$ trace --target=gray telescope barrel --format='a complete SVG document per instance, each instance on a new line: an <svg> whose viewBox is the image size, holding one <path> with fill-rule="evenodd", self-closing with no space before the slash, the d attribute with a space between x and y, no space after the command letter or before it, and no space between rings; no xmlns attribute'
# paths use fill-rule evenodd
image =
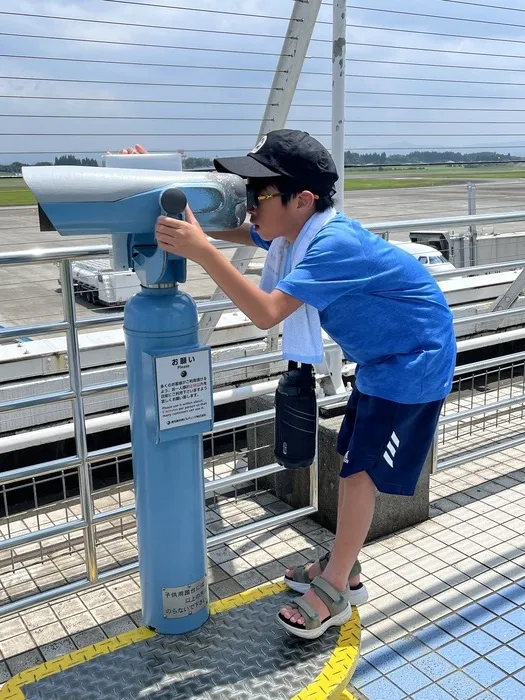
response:
<svg viewBox="0 0 525 700"><path fill-rule="evenodd" d="M152 190L170 186L179 188L208 187L220 189L226 198L233 201L245 198L245 184L238 176L213 172L200 172L141 170L118 168L104 168L73 166L35 166L23 168L23 177L39 203L92 202L114 202Z"/></svg>

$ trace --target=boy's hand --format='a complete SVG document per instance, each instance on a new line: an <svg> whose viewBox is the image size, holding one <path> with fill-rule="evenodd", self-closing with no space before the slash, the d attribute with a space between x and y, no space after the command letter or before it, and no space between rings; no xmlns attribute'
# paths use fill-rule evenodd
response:
<svg viewBox="0 0 525 700"><path fill-rule="evenodd" d="M135 144L137 145L131 147L122 149L120 150L120 154L147 154L148 152L144 147L139 144Z"/></svg>
<svg viewBox="0 0 525 700"><path fill-rule="evenodd" d="M185 212L185 221L164 216L158 217L155 233L159 247L167 252L176 254L194 261L199 262L203 255L212 245L208 240L205 234L189 206L187 206Z"/></svg>

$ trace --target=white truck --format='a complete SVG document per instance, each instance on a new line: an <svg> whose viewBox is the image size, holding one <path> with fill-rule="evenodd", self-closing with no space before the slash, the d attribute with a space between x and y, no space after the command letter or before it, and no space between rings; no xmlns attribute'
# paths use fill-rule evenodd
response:
<svg viewBox="0 0 525 700"><path fill-rule="evenodd" d="M136 293L140 290L140 283L135 273L130 270L118 271L112 270L110 259L95 259L87 261L76 261L71 263L72 274L76 293L83 296L89 303L107 306L122 306Z"/></svg>

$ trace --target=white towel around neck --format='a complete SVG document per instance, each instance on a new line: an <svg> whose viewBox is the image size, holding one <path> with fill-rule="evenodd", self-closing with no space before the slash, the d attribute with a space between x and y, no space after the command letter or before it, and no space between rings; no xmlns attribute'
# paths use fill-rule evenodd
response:
<svg viewBox="0 0 525 700"><path fill-rule="evenodd" d="M318 309L308 304L304 304L284 320L282 344L283 359L304 363L317 364L322 362L324 357L322 333ZM315 236L337 213L333 207L323 212L315 214L306 222L290 250L290 244L283 236L272 241L261 276L260 287L263 291L270 293L284 276L287 258L290 253L290 269L292 270L302 261L310 244Z"/></svg>

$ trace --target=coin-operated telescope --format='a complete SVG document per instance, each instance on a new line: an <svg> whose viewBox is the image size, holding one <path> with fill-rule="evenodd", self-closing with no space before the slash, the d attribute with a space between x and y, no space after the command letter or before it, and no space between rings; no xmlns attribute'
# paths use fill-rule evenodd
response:
<svg viewBox="0 0 525 700"><path fill-rule="evenodd" d="M144 623L162 633L179 634L196 629L208 619L209 611L206 571L206 542L202 434L213 427L213 391L210 348L199 343L197 310L194 300L177 286L186 280L186 259L163 251L157 246L154 231L159 214L183 219L187 202L205 231L234 229L244 222L246 214L246 189L242 179L228 174L67 166L24 167L22 175L38 201L41 231L57 230L62 236L112 235L114 269L134 269L141 283L141 290L126 303L124 314L133 462L138 530L139 559Z"/></svg>
<svg viewBox="0 0 525 700"><path fill-rule="evenodd" d="M243 223L246 215L246 189L242 179L234 175L203 172L132 170L125 168L99 168L75 166L40 166L23 168L23 177L37 199L41 231L57 231L64 236L107 234L112 235L114 267L118 269L134 269L143 286L185 281L185 260L157 249L154 233L157 218L160 214L181 218L187 201L203 229L208 232L235 228Z"/></svg>

